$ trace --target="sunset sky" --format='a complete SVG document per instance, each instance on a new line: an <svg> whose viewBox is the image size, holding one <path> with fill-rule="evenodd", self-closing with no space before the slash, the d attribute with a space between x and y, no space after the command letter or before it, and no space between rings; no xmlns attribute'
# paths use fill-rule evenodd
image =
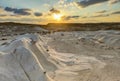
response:
<svg viewBox="0 0 120 81"><path fill-rule="evenodd" d="M120 0L0 0L0 22L15 22L28 23L39 24L56 23L85 23L92 22L90 23L105 22L120 22Z"/></svg>

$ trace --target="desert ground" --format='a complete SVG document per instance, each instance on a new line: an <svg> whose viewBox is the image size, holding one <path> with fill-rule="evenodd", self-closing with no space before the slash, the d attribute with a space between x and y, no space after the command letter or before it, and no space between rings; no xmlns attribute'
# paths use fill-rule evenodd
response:
<svg viewBox="0 0 120 81"><path fill-rule="evenodd" d="M0 40L0 81L120 81L120 31L118 30L111 30L83 31L64 31L48 33L48 31L44 29L37 27L35 27L33 32L33 29L29 30L25 29L18 32L19 31L8 29L9 30L4 29L4 28L0 30L1 31Z"/></svg>

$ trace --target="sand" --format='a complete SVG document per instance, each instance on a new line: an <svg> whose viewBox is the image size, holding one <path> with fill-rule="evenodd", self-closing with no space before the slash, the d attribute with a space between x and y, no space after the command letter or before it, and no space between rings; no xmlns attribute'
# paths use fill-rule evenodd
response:
<svg viewBox="0 0 120 81"><path fill-rule="evenodd" d="M17 37L10 39L8 43L0 46L0 80L3 81L119 81L120 79L120 31L116 31L112 30L105 31L101 30L102 31L88 31L68 32L57 32L50 34L43 35L37 34L29 34L21 35Z"/></svg>

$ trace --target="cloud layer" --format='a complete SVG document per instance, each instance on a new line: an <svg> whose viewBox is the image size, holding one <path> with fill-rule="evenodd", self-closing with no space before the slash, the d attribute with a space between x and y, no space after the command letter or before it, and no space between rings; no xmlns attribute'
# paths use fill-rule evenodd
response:
<svg viewBox="0 0 120 81"><path fill-rule="evenodd" d="M32 10L28 9L24 9L26 8L20 9L8 7L4 7L6 8L4 10L8 12L13 12L14 14L21 15L31 15L30 11Z"/></svg>
<svg viewBox="0 0 120 81"><path fill-rule="evenodd" d="M84 0L80 2L76 2L77 5L83 8L87 7L88 6L96 4L101 3L108 1L109 0Z"/></svg>
<svg viewBox="0 0 120 81"><path fill-rule="evenodd" d="M106 13L107 11L108 10L104 10L96 12L97 13Z"/></svg>
<svg viewBox="0 0 120 81"><path fill-rule="evenodd" d="M76 19L77 19L81 16L76 16L78 15L74 16L63 16L62 18L65 20Z"/></svg>
<svg viewBox="0 0 120 81"><path fill-rule="evenodd" d="M60 11L54 8L50 9L51 14L52 13L56 13L56 14L60 13Z"/></svg>
<svg viewBox="0 0 120 81"><path fill-rule="evenodd" d="M114 4L120 2L120 0L110 0L109 2L110 4Z"/></svg>
<svg viewBox="0 0 120 81"><path fill-rule="evenodd" d="M38 17L38 16L42 16L43 14L39 12L35 12L34 15Z"/></svg>
<svg viewBox="0 0 120 81"><path fill-rule="evenodd" d="M120 11L114 11L116 12L112 12L111 14L120 14Z"/></svg>

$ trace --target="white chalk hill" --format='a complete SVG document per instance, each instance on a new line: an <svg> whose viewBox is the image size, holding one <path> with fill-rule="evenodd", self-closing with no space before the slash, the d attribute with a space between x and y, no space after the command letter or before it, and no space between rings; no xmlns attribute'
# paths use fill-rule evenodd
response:
<svg viewBox="0 0 120 81"><path fill-rule="evenodd" d="M43 54L40 51L36 49L37 47L35 46L35 42L37 42L37 36L33 35L24 35L26 36L21 36L17 38L8 45L2 46L0 49L0 55L1 53L0 60L0 81L45 81L49 80L46 74L46 71L44 67L47 67L46 64L41 65L39 61L37 57L37 53L38 54L40 58L39 59L45 61L43 62L49 64L49 62L45 59L46 58L42 55L39 54ZM52 67L52 64L51 65ZM53 68L54 70L54 67Z"/></svg>
<svg viewBox="0 0 120 81"><path fill-rule="evenodd" d="M93 45L94 44L88 44L92 42L88 40L81 41L84 39L80 39L79 40L79 46L78 44L74 44L74 45L70 42L74 42L76 40L69 40L69 42L68 41L69 38L75 38L73 37L69 37L72 35L70 34L69 34L65 36L61 36L55 34L56 36L52 35L58 39L54 40L53 40L51 35L51 38L47 37L43 37L37 34L33 35L34 34L27 34L18 37L12 41L8 44L1 46L0 47L0 81L119 81L120 79L119 61L116 59L112 59L115 57L109 57L104 55L104 59L96 58L98 53L98 55L99 55L103 53L110 55L112 51L112 54L118 54L116 53L118 52L113 49L111 52L106 52L110 50L109 49L106 51L105 49L101 48L100 47L99 49L99 43L95 43L98 47L94 48L93 49L92 48ZM70 51L75 52L80 50L81 51L77 54L65 52L66 50L67 48L71 49L66 51ZM54 49L55 48L60 50L60 47L64 52L59 52ZM66 37L69 36L68 39L65 40ZM96 56L92 56L95 52ZM86 55L82 53L87 53ZM59 40L57 37L59 36ZM100 50L104 50L103 52ZM94 50L90 51L91 49ZM118 57L115 58L119 58L119 55ZM70 44L66 44L69 43L71 43ZM87 56L88 53L89 56ZM116 61L111 61L114 60Z"/></svg>

